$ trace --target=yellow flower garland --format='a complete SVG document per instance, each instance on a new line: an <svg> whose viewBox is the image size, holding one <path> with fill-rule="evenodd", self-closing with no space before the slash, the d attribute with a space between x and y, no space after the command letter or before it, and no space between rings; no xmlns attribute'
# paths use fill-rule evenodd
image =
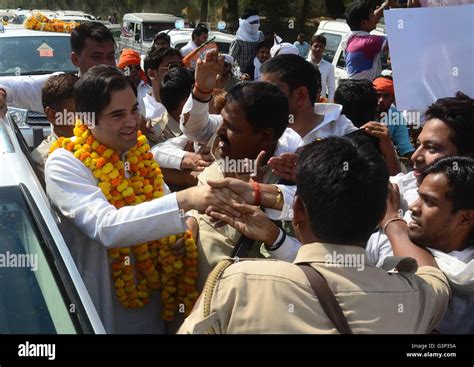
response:
<svg viewBox="0 0 474 367"><path fill-rule="evenodd" d="M190 231L125 248L113 248L108 251L112 269L112 275L117 297L125 308L140 308L149 302L150 292L161 287L161 296L164 306L162 318L167 321L173 320L177 310L189 314L198 296L196 288L197 270L197 247ZM99 180L98 185L110 203L118 208L128 205L135 205L163 196L163 178L158 163L154 160L145 136L138 132L137 145L127 152L126 160L130 173L130 179L125 176L125 165L118 154L95 139L88 128L78 120L74 129L74 139L61 137L52 144L50 152L61 147L70 151L90 169L95 177ZM170 247L184 235L185 241L185 256L181 258L171 253ZM133 253L135 260L135 267L130 260Z"/></svg>
<svg viewBox="0 0 474 367"><path fill-rule="evenodd" d="M80 23L72 21L68 22L57 19L50 19L40 13L35 13L26 19L24 23L25 28L33 30L46 31L53 32L70 33L75 27L80 25Z"/></svg>

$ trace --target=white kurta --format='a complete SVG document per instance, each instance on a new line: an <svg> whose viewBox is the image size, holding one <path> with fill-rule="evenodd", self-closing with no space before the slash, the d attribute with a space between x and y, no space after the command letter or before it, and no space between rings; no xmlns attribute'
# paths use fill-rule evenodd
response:
<svg viewBox="0 0 474 367"><path fill-rule="evenodd" d="M107 248L125 247L179 233L185 231L185 224L179 209L175 194L169 194L161 198L135 206L129 206L117 209L109 203L97 185L98 181L89 169L69 152L63 149L58 149L51 154L46 163L45 174L47 192L53 203L67 219L63 221L61 229L69 248L106 330L109 333L165 333L165 327L160 315L162 307L158 291L154 291L150 303L142 309L131 310L123 308L116 297L111 276ZM169 192L165 186L165 193Z"/></svg>

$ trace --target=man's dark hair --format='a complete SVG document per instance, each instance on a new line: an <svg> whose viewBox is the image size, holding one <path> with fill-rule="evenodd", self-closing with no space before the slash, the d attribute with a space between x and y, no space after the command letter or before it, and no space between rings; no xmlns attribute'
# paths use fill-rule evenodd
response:
<svg viewBox="0 0 474 367"><path fill-rule="evenodd" d="M289 109L288 100L285 94L277 87L267 82L260 82L241 82L235 85L226 95L226 104L233 102L238 103L240 108L245 115L247 120L255 131L266 128L270 128L274 129L274 140L277 141L282 135L288 125L289 119Z"/></svg>
<svg viewBox="0 0 474 367"><path fill-rule="evenodd" d="M194 29L192 33L192 39L193 41L202 34L207 34L209 33L209 29L204 25L205 24L199 23Z"/></svg>
<svg viewBox="0 0 474 367"><path fill-rule="evenodd" d="M334 98L334 102L343 106L342 113L348 118L349 118L356 127L360 127L366 123L374 120L376 116L377 98L377 93L371 81L364 79L361 80L345 79L340 81L339 85L335 92Z"/></svg>
<svg viewBox="0 0 474 367"><path fill-rule="evenodd" d="M288 54L279 55L265 62L261 68L261 74L266 73L277 73L279 76L281 81L287 84L289 89L290 95L296 87L304 86L308 91L309 99L312 104L316 103L316 97L321 91L321 75L319 71L315 66L298 55Z"/></svg>
<svg viewBox="0 0 474 367"><path fill-rule="evenodd" d="M352 31L356 31L360 30L361 25L362 21L369 19L370 13L374 9L369 0L358 0L349 4L346 11L345 15L347 23Z"/></svg>
<svg viewBox="0 0 474 367"><path fill-rule="evenodd" d="M115 41L113 35L110 30L106 26L101 23L91 21L93 22L85 22L74 28L70 36L70 40L71 50L77 54L80 54L83 50L85 46L86 39L91 39L95 41L100 43L111 42L115 45Z"/></svg>
<svg viewBox="0 0 474 367"><path fill-rule="evenodd" d="M182 60L182 56L179 50L177 50L174 48L158 48L154 45L149 51L144 61L144 68L145 74L148 69L157 70L160 65L165 57L170 56L177 56Z"/></svg>
<svg viewBox="0 0 474 367"><path fill-rule="evenodd" d="M245 9L241 17L241 19L246 19L250 17L250 16L259 15L259 11L256 9L252 9L248 8L246 9Z"/></svg>
<svg viewBox="0 0 474 367"><path fill-rule="evenodd" d="M470 157L456 156L451 156L438 159L426 168L422 174L422 181L426 178L427 175L440 173L444 175L448 181L449 189L446 195L446 199L452 202L452 212L455 213L459 210L470 210L474 209L474 159Z"/></svg>
<svg viewBox="0 0 474 367"><path fill-rule="evenodd" d="M78 81L75 85L74 90L75 103L76 107L76 112L93 112L97 118L110 102L112 92L122 90L131 87L137 96L137 91L133 83L130 79L123 74L121 70L113 66L105 65L98 65L90 68ZM96 117L96 125L99 124Z"/></svg>
<svg viewBox="0 0 474 367"><path fill-rule="evenodd" d="M473 99L459 91L454 98L443 98L439 99L429 107L426 113L426 122L430 119L438 119L444 122L454 132L451 136L453 144L457 147L458 155L469 156L474 156L474 99Z"/></svg>
<svg viewBox="0 0 474 367"><path fill-rule="evenodd" d="M301 37L305 38L305 35L303 33L299 33L297 37Z"/></svg>
<svg viewBox="0 0 474 367"><path fill-rule="evenodd" d="M165 41L168 45L169 47L171 44L171 39L169 35L163 32L156 34L154 38L153 43L154 45L158 40L162 40Z"/></svg>
<svg viewBox="0 0 474 367"><path fill-rule="evenodd" d="M74 86L79 79L75 74L65 73L51 76L45 83L42 88L42 102L43 108L50 107L57 111L61 108L61 105L65 100L74 98Z"/></svg>
<svg viewBox="0 0 474 367"><path fill-rule="evenodd" d="M259 43L258 42L257 49L257 54L259 50L263 48L268 48L270 51L271 47L272 49L273 43L268 41L269 40L265 40Z"/></svg>
<svg viewBox="0 0 474 367"><path fill-rule="evenodd" d="M165 107L168 112L176 111L182 101L187 99L191 93L194 82L194 73L191 69L185 68L179 68L171 70L165 74L160 86L160 94L161 102Z"/></svg>
<svg viewBox="0 0 474 367"><path fill-rule="evenodd" d="M316 35L311 38L311 46L315 43L317 42L323 44L325 47L327 43L327 42L326 38L324 36L320 35Z"/></svg>
<svg viewBox="0 0 474 367"><path fill-rule="evenodd" d="M297 193L301 198L306 207L312 231L317 238L323 242L349 245L358 242L366 242L381 220L385 212L389 175L384 160L375 150L356 143L345 137L330 137L305 146L298 160L297 167Z"/></svg>

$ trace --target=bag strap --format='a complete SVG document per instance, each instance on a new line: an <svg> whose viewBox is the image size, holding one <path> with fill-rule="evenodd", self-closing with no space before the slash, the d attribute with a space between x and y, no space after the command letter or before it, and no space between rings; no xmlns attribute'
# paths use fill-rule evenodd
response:
<svg viewBox="0 0 474 367"><path fill-rule="evenodd" d="M336 327L340 334L353 334L353 333L334 294L329 287L327 282L319 272L309 264L305 263L303 264L297 264L305 274L309 281L311 286L327 316Z"/></svg>

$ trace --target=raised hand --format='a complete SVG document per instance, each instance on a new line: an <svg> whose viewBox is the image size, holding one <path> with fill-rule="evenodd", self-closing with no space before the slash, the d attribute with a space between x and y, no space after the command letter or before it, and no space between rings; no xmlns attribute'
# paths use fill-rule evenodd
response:
<svg viewBox="0 0 474 367"><path fill-rule="evenodd" d="M219 75L223 73L224 63L224 57L218 55L218 50L211 50L205 54L204 58L197 61L195 72L195 84L198 90L196 91L202 94L210 94L212 90L216 88Z"/></svg>
<svg viewBox="0 0 474 367"><path fill-rule="evenodd" d="M272 172L276 175L284 179L293 183L296 183L296 166L298 158L298 155L294 153L284 153L277 157L271 157L268 163L272 168Z"/></svg>

